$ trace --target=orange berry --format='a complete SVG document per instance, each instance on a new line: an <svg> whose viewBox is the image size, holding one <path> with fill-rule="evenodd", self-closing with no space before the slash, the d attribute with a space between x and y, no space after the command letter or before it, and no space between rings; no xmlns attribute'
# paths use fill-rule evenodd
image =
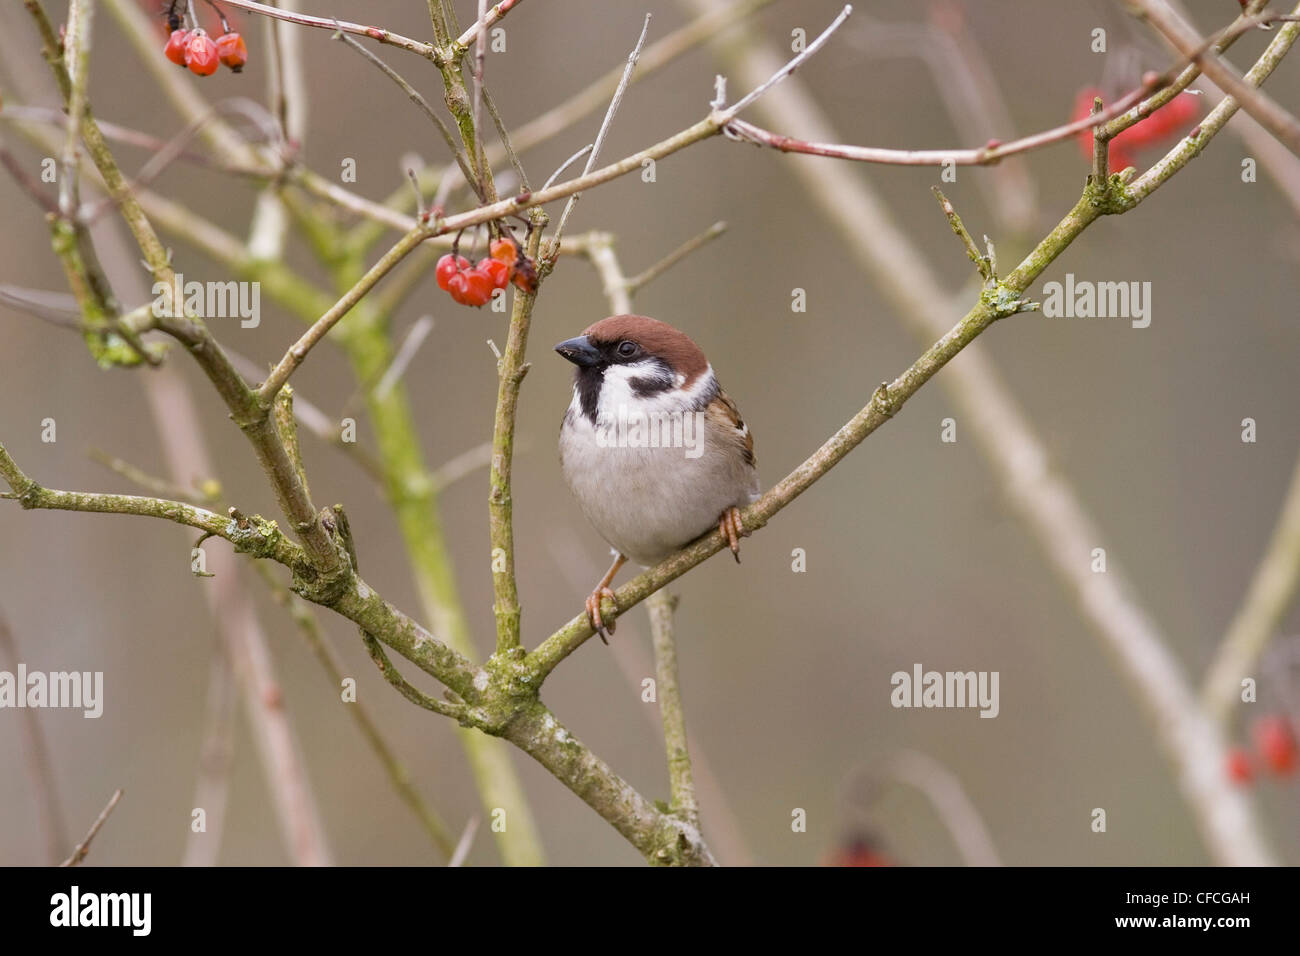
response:
<svg viewBox="0 0 1300 956"><path fill-rule="evenodd" d="M183 67L187 65L186 45L189 38L189 31L179 29L171 32L164 49L165 56L171 61Z"/></svg>
<svg viewBox="0 0 1300 956"><path fill-rule="evenodd" d="M234 72L239 73L248 60L248 54L246 45L240 34L236 32L228 32L219 37L216 42L216 46L221 63L228 67Z"/></svg>
<svg viewBox="0 0 1300 956"><path fill-rule="evenodd" d="M189 69L197 75L208 76L216 72L219 66L219 58L216 45L203 29L196 29L190 34L185 48L186 52L186 62Z"/></svg>

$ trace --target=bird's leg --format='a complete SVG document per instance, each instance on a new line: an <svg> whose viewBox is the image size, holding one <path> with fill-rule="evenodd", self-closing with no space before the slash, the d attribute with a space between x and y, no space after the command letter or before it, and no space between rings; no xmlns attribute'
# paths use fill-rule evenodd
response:
<svg viewBox="0 0 1300 956"><path fill-rule="evenodd" d="M609 586L620 568L628 560L623 554L619 553L609 569L587 598L585 604L587 614L592 627L601 638L602 642L608 645L607 635L612 635L615 629L615 622L611 621L606 628L601 616L600 605L603 598L607 597L617 606L616 596Z"/></svg>
<svg viewBox="0 0 1300 956"><path fill-rule="evenodd" d="M719 519L719 530L723 539L729 546L737 563L740 563L739 548L739 538L749 536L750 532L745 528L739 508L733 506L722 513Z"/></svg>

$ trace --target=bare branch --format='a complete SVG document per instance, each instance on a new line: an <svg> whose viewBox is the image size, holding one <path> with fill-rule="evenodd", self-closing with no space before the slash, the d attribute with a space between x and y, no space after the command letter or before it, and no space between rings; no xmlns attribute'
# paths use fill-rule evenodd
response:
<svg viewBox="0 0 1300 956"><path fill-rule="evenodd" d="M91 827L82 841L77 846L71 856L61 863L60 867L71 867L79 865L87 856L91 843L110 815L122 797L123 791L119 788L114 793Z"/></svg>
<svg viewBox="0 0 1300 956"><path fill-rule="evenodd" d="M647 13L637 42L628 58L622 77L615 91L593 144L584 169L584 176L590 173L598 156L613 120L618 111L645 42L652 14ZM576 190L570 195L550 243L551 250L558 250L563 231L574 206L582 194Z"/></svg>

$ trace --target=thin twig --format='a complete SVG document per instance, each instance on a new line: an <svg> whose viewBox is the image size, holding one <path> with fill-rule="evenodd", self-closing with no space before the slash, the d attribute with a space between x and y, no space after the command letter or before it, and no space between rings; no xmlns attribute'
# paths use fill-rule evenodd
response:
<svg viewBox="0 0 1300 956"><path fill-rule="evenodd" d="M88 103L87 92L94 7L94 0L70 0L67 27L62 56L67 69L70 86L70 92L67 98L67 115L59 181L59 207L61 215L69 222L78 212L79 199L78 182L78 146Z"/></svg>
<svg viewBox="0 0 1300 956"><path fill-rule="evenodd" d="M428 236L424 227L418 226L405 235L328 311L323 315L293 344L268 376L257 392L258 401L267 407L278 391L305 359L310 350L386 275Z"/></svg>
<svg viewBox="0 0 1300 956"><path fill-rule="evenodd" d="M852 5L846 5L827 28L820 34L801 52L765 81L725 111L733 117L766 93L774 86L793 73L818 51L829 39L834 32L839 29L852 13Z"/></svg>
<svg viewBox="0 0 1300 956"><path fill-rule="evenodd" d="M328 18L316 17L282 10L251 0L221 0L228 6L302 26L331 30L340 29L352 35L368 37L381 43L396 46L417 54L435 62L439 61L441 56L435 45L421 42L382 28Z"/></svg>
<svg viewBox="0 0 1300 956"><path fill-rule="evenodd" d="M392 362L374 388L374 397L381 401L400 379L424 341L432 330L434 325L434 317L426 315L417 320L408 332Z"/></svg>
<svg viewBox="0 0 1300 956"><path fill-rule="evenodd" d="M79 865L86 857L89 851L90 845L123 795L123 791L119 788L115 792L90 828L85 837L77 846L71 855L59 865L62 867L71 867Z"/></svg>
<svg viewBox="0 0 1300 956"><path fill-rule="evenodd" d="M660 260L638 274L626 280L625 284L629 293L634 293L670 269L684 258L714 239L722 235L727 230L727 223L719 220L703 232L682 244Z"/></svg>
<svg viewBox="0 0 1300 956"><path fill-rule="evenodd" d="M188 489L149 473L120 458L111 455L100 449L92 448L87 453L93 460L156 496L175 499L197 505L212 506L219 500L221 494L220 485L211 479L204 480L197 489Z"/></svg>
<svg viewBox="0 0 1300 956"><path fill-rule="evenodd" d="M332 36L357 52L379 69L403 91L425 114L438 129L465 177L467 182L477 189L477 180L473 173L451 131L426 100L408 81L379 57L354 40L340 28Z"/></svg>
<svg viewBox="0 0 1300 956"><path fill-rule="evenodd" d="M507 158L519 179L519 188L523 191L531 191L529 180L514 147L511 136L501 116L495 100L485 85L481 90L484 102L492 119ZM489 158L485 157L485 163L491 162Z"/></svg>
<svg viewBox="0 0 1300 956"><path fill-rule="evenodd" d="M548 189L552 186L557 178L576 161L591 152L594 148L594 144L587 144L572 155L561 164L547 179L542 188L543 190Z"/></svg>
<svg viewBox="0 0 1300 956"><path fill-rule="evenodd" d="M391 662L379 641L371 634L363 630L362 635L367 651L385 679L393 686L409 701L429 711L458 720L465 716L465 707L461 704L443 701L425 694L409 683Z"/></svg>
<svg viewBox="0 0 1300 956"><path fill-rule="evenodd" d="M430 477L434 487L440 490L469 475L490 465L492 457L492 443L488 441L479 444L449 459L431 473Z"/></svg>
<svg viewBox="0 0 1300 956"><path fill-rule="evenodd" d="M950 201L937 186L932 186L931 191L939 202L952 230L962 243L968 257L975 266L985 283L997 280L989 257L982 254Z"/></svg>
<svg viewBox="0 0 1300 956"><path fill-rule="evenodd" d="M629 56L621 79L615 91L591 149L583 174L585 176L591 172L614 118L617 113L646 40L651 19L651 14L647 13L643 23L643 27L635 47ZM581 196L581 192L574 192L567 202L550 243L551 250L558 250L563 231L574 206Z"/></svg>
<svg viewBox="0 0 1300 956"><path fill-rule="evenodd" d="M519 5L523 0L503 0L496 4L484 15L481 3L479 16L475 24L463 33L456 41L456 47L467 48L471 42L482 37L485 32L511 10Z"/></svg>
<svg viewBox="0 0 1300 956"><path fill-rule="evenodd" d="M23 744L24 760L46 847L47 861L51 864L61 859L66 847L67 830L50 753L35 709L25 707L19 709L18 718ZM0 659L11 673L16 673L20 659L17 646L4 614L0 611Z"/></svg>
<svg viewBox="0 0 1300 956"><path fill-rule="evenodd" d="M480 816L476 814L469 819L447 865L451 868L461 867L467 858L471 848L480 823Z"/></svg>
<svg viewBox="0 0 1300 956"><path fill-rule="evenodd" d="M1109 174L1109 141L1098 133L1098 127L1093 126L1093 137L1092 176L1094 182L1098 184L1106 184ZM1089 116L1094 119L1103 111L1104 107L1101 97L1094 97Z"/></svg>

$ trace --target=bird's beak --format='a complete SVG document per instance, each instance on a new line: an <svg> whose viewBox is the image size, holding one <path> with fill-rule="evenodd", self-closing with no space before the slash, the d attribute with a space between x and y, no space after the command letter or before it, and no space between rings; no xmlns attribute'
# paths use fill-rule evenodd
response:
<svg viewBox="0 0 1300 956"><path fill-rule="evenodd" d="M576 365L583 367L590 367L599 364L602 360L600 352L594 347L588 337L584 335L561 342L553 349L563 357Z"/></svg>

